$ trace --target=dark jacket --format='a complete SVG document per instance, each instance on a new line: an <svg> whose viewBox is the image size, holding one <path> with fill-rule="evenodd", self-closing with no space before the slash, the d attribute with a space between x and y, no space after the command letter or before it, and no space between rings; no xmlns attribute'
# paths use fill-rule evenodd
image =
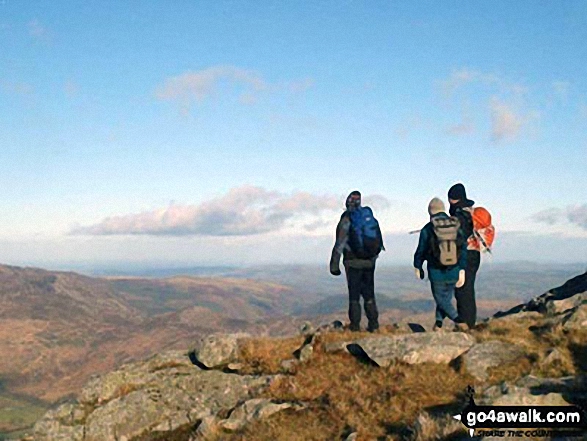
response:
<svg viewBox="0 0 587 441"><path fill-rule="evenodd" d="M340 257L343 256L343 265L354 268L373 268L377 257L369 259L361 259L355 256L348 245L348 239L351 222L350 219L350 213L346 210L341 216L336 228L336 240L332 252L330 264L331 270L334 269L338 270L340 262Z"/></svg>
<svg viewBox="0 0 587 441"><path fill-rule="evenodd" d="M423 262L427 261L427 265L429 278L432 282L440 281L449 282L457 282L460 269L465 269L467 263L467 240L462 230L459 230L461 246L461 250L458 263L449 267L445 267L439 264L434 258L432 250L432 240L434 233L432 222L428 222L420 232L419 243L416 251L414 255L414 267L423 270ZM441 217L448 218L447 213L438 213L433 217Z"/></svg>

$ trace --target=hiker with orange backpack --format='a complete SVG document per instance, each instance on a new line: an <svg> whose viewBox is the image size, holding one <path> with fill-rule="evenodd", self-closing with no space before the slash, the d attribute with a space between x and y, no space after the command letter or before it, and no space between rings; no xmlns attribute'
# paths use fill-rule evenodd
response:
<svg viewBox="0 0 587 441"><path fill-rule="evenodd" d="M416 277L423 280L424 274L423 263L427 262L428 277L430 281L432 292L436 305L434 331L440 331L443 326L443 320L447 317L454 322L457 330L466 331L468 327L451 302L455 293L455 286L462 286L465 282L465 269L467 258L467 241L460 227L460 221L454 216L449 217L445 212L445 205L439 198L434 198L429 202L428 211L431 220L420 231L419 243L414 256L414 265Z"/></svg>
<svg viewBox="0 0 587 441"><path fill-rule="evenodd" d="M491 248L495 234L495 230L492 224L491 216L487 210L481 207L474 208L475 202L467 198L466 190L462 183L457 183L450 188L448 194L450 205L449 214L460 220L461 228L467 239L467 245L465 275L465 281L463 285L455 290L458 315L462 317L471 329L476 325L477 311L475 293L475 286L476 275L479 269L481 261L481 252L491 252Z"/></svg>

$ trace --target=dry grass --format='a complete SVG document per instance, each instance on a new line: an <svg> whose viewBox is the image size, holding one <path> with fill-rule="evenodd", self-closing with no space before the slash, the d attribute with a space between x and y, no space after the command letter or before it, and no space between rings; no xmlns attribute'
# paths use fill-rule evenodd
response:
<svg viewBox="0 0 587 441"><path fill-rule="evenodd" d="M490 378L490 383L518 378L526 374L531 374L540 377L558 377L576 374L581 371L585 372L587 365L587 330L581 331L566 332L559 326L551 326L539 317L524 317L508 320L494 320L472 332L478 341L498 340L517 345L523 348L526 354L522 359L493 369ZM559 358L551 363L545 363L544 360L554 348L561 354Z"/></svg>
<svg viewBox="0 0 587 441"><path fill-rule="evenodd" d="M275 400L302 402L306 407L302 410L287 410L262 421L250 424L239 434L220 434L218 440L328 440L343 439L352 432L358 432L360 440L397 440L409 438L420 441L451 437L460 427L446 416L462 408L464 388L475 381L465 372L458 372L450 366L439 364L408 365L401 363L392 364L389 368L380 368L362 363L346 352L324 353L324 344L355 340L373 334L344 331L318 335L314 343L314 355L309 361L299 364L292 374L279 377L264 394ZM498 340L521 346L526 353L522 358L491 370L487 385L517 379L527 374L552 377L571 375L584 370L587 363L587 331L566 333L560 328L545 326L541 317L521 317L514 320L494 320L471 332L478 341ZM241 348L241 355L246 373L282 373L281 361L293 358L293 352L303 344L304 336L284 339L258 339L250 341ZM387 326L381 329L381 335L396 335L408 332L403 328ZM553 348L561 354L556 361L546 364L544 360Z"/></svg>
<svg viewBox="0 0 587 441"><path fill-rule="evenodd" d="M287 338L262 338L247 340L241 344L240 349L239 359L243 363L243 367L240 371L245 374L274 374L282 371L281 362L285 360L294 358L293 353L301 346L304 341L304 336L298 336Z"/></svg>
<svg viewBox="0 0 587 441"><path fill-rule="evenodd" d="M243 433L232 435L223 434L217 439L238 440L323 440L340 439L353 431L358 431L360 440L391 436L405 430L423 409L444 406L461 406L460 395L471 379L465 375L459 374L448 366L434 364L412 365L397 363L386 369L363 364L348 353L326 353L321 350L323 344L338 341L345 341L364 336L359 333L336 332L321 335L316 342L314 355L308 362L300 364L294 375L284 376L273 382L264 395L276 400L302 402L307 406L305 410L281 412L261 422L250 424ZM264 339L253 342L243 348L246 363L258 371L260 367L267 367L271 373L280 370L276 360L291 358L291 353L301 345L303 337L296 339L274 340ZM396 328L381 333L398 333ZM275 347L279 343L284 347Z"/></svg>

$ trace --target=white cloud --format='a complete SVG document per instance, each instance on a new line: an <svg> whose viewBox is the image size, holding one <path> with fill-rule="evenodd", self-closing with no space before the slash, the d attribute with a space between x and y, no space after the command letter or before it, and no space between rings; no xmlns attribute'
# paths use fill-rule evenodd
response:
<svg viewBox="0 0 587 441"><path fill-rule="evenodd" d="M550 225L554 225L558 223L563 217L564 213L560 209L556 208L551 208L538 212L531 216L531 218L533 221Z"/></svg>
<svg viewBox="0 0 587 441"><path fill-rule="evenodd" d="M250 70L241 69L234 66L214 66L198 71L192 71L173 77L166 79L164 84L156 92L156 97L161 100L179 102L183 109L189 109L194 102L201 103L212 95L221 81L228 81L245 89L245 93L251 95L260 92L268 86L258 73Z"/></svg>
<svg viewBox="0 0 587 441"><path fill-rule="evenodd" d="M304 92L313 86L314 81L310 78L284 83L280 86L266 82L261 74L253 70L249 70L230 65L214 66L197 71L190 71L177 76L167 78L161 86L157 88L155 95L158 100L177 102L185 113L196 103L200 104L212 97L223 82L227 82L240 91L239 102L249 105L256 103L261 92L273 92L285 89L293 93Z"/></svg>
<svg viewBox="0 0 587 441"><path fill-rule="evenodd" d="M494 97L490 102L491 120L491 139L498 142L515 140L519 135L523 126L527 122L527 118L515 111L511 105L505 103Z"/></svg>
<svg viewBox="0 0 587 441"><path fill-rule="evenodd" d="M51 34L48 30L39 20L35 18L35 19L31 20L27 25L29 34L31 37L39 42L47 44L51 42Z"/></svg>
<svg viewBox="0 0 587 441"><path fill-rule="evenodd" d="M197 205L174 205L156 210L140 213L109 217L94 225L74 228L71 234L102 235L158 235L179 236L188 235L211 236L246 236L260 234L279 230L286 226L286 222L298 217L319 216L323 213L343 208L344 198L331 195L316 195L306 192L287 194L266 190L260 187L245 186L230 190L226 195Z"/></svg>
<svg viewBox="0 0 587 441"><path fill-rule="evenodd" d="M567 211L567 219L573 224L577 225L583 229L587 230L587 203L581 206L569 207Z"/></svg>
<svg viewBox="0 0 587 441"><path fill-rule="evenodd" d="M587 230L587 204L582 205L570 206L565 209L555 208L546 209L531 216L531 219L537 222L550 225L562 224L565 221L582 229Z"/></svg>

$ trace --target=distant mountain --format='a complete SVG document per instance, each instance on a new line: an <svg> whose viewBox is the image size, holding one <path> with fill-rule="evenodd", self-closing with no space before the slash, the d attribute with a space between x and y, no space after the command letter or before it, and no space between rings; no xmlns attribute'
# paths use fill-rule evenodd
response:
<svg viewBox="0 0 587 441"><path fill-rule="evenodd" d="M17 397L30 415L38 414L38 408L76 393L92 375L109 371L125 363L166 350L187 348L202 335L218 332L246 331L258 335L289 335L306 321L316 324L336 319L346 320L347 297L344 277L332 277L323 266L274 266L251 268L215 268L212 275L200 271L198 276L186 275L161 278L142 276L112 276L92 277L73 273L0 265L0 402L14 403ZM478 303L480 316L487 316L499 310L505 310L533 295L559 285L568 278L564 269L529 271L487 266L480 273ZM425 323L431 322L434 308L428 284L415 279L409 268L382 267L377 270L376 287L382 324L418 319ZM0 408L0 431L27 425L32 420L4 414Z"/></svg>

